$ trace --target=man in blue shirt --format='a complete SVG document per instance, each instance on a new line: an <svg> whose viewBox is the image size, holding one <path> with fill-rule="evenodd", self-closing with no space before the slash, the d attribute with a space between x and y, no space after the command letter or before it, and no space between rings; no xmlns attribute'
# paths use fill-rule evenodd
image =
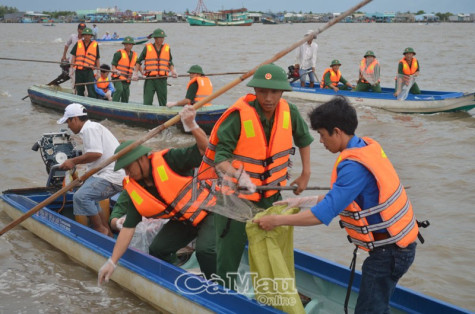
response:
<svg viewBox="0 0 475 314"><path fill-rule="evenodd" d="M302 211L293 215L279 215L265 216L255 220L263 230L269 230L282 225L305 226L324 224L328 225L334 217L340 215L340 224L345 227L353 243L363 249L369 251L369 257L363 262L360 290L354 313L390 313L389 301L398 281L411 265L415 257L416 240L418 233L418 229L411 205L395 171L381 147L377 142L369 138L360 138L354 135L358 122L356 112L344 97L335 97L330 101L314 109L309 115L312 128L320 133L320 141L331 153L340 153L332 174L332 189L324 196L315 196L287 199L273 204L286 204L290 207L311 207L310 211Z"/></svg>

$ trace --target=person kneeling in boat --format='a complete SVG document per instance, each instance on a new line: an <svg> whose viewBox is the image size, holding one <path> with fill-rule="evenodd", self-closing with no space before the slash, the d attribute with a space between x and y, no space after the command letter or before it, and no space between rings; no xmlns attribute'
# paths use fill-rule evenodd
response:
<svg viewBox="0 0 475 314"><path fill-rule="evenodd" d="M136 63L137 57L137 53L131 50L135 44L135 42L133 38L127 35L122 42L124 49L119 50L114 54L112 62L112 79L116 81L115 84L116 91L113 96L113 101L117 102L128 103L130 94L130 85L133 72Z"/></svg>
<svg viewBox="0 0 475 314"><path fill-rule="evenodd" d="M194 146L178 149L170 149L150 153L151 149L142 145L138 146L118 159L115 167L116 171L123 168L128 176L123 180L124 191L119 197L116 207L126 207L127 214L110 259L99 270L98 278L99 284L109 279L121 257L125 252L134 234L136 225L141 221L142 217L171 219L160 231L153 241L149 248L149 253L154 256L170 263L177 263L176 251L187 245L191 241L196 237L196 254L201 270L208 279L216 271L216 257L214 219L213 215L201 208L212 206L215 200L207 188L195 181L192 175L194 168L199 166L208 143L207 137L204 131L199 127L194 119L196 112L191 106L185 106L180 115L186 131L190 130L197 142ZM131 140L123 143L116 149L116 153L133 143ZM191 199L196 196L196 200Z"/></svg>
<svg viewBox="0 0 475 314"><path fill-rule="evenodd" d="M340 61L335 59L331 61L330 67L325 70L323 74L322 78L320 82L320 88L330 88L337 92L341 89L344 90L352 89L353 85L344 78L341 74L339 69L341 65ZM338 85L340 82L344 85L339 88Z"/></svg>
<svg viewBox="0 0 475 314"><path fill-rule="evenodd" d="M209 78L205 76L205 75L200 65L194 65L186 72L190 74L190 79L187 86L187 90L185 98L177 102L167 102L166 106L168 107L179 106L192 105L197 102L212 94L213 90L212 84ZM208 106L212 103L207 103L203 106Z"/></svg>
<svg viewBox="0 0 475 314"><path fill-rule="evenodd" d="M371 91L381 93L380 80L380 65L373 51L369 50L365 54L363 58L360 63L359 74L359 79L356 86L355 91L362 92Z"/></svg>
<svg viewBox="0 0 475 314"><path fill-rule="evenodd" d="M349 235L348 238L356 247L351 265L355 265L357 247L369 252L369 256L365 260L362 267L362 275L358 299L356 304L355 313L390 313L389 302L398 281L407 271L414 261L419 229L411 204L394 168L378 142L368 137L356 137L355 132L358 123L356 111L344 97L338 96L311 111L309 116L312 129L320 133L320 141L331 153L340 153L333 168L331 179L332 189L325 195L287 199L273 204L278 205L287 204L290 208L301 207L312 208L292 215L270 215L254 220L264 230L271 230L278 226L287 225L297 226L328 225L334 217L340 215L340 226L345 228Z"/></svg>
<svg viewBox="0 0 475 314"><path fill-rule="evenodd" d="M82 104L74 103L67 106L63 117L56 122L60 124L66 123L71 131L75 134L79 134L83 141L83 155L68 159L60 165L60 169L70 170L79 164L87 164L87 172L97 167L114 154L114 150L119 146L119 142L107 128L96 122L89 121L86 109ZM73 198L73 210L75 216L87 216L92 224L94 230L107 235L112 235L107 223L106 213L104 213L98 203L100 201L108 198L122 191L121 183L125 174L123 171L114 171L114 163L111 163L87 179L77 191L75 191Z"/></svg>
<svg viewBox="0 0 475 314"><path fill-rule="evenodd" d="M96 79L94 86L96 94L97 94L97 98L111 101L113 99L113 95L115 92L114 84L109 80L109 75L110 69L109 65L105 64L102 64L100 68L100 77Z"/></svg>
<svg viewBox="0 0 475 314"><path fill-rule="evenodd" d="M416 53L413 48L409 47L403 51L404 57L399 61L398 66L398 70L396 78L396 90L393 96L397 97L401 93L402 85L408 85L411 78L418 77L420 69L420 65L418 61L415 57ZM409 93L414 94L420 94L421 92L416 82L412 82L412 86L410 88Z"/></svg>

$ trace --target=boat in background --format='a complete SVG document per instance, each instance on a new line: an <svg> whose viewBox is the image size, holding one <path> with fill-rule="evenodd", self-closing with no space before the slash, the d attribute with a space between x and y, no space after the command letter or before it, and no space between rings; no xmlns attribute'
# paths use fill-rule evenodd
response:
<svg viewBox="0 0 475 314"><path fill-rule="evenodd" d="M196 9L189 15L187 15L186 19L190 26L249 26L253 24L253 20L248 17L248 12L246 8L226 10L222 10L217 12L212 12L207 9L203 1L204 0L199 0Z"/></svg>
<svg viewBox="0 0 475 314"><path fill-rule="evenodd" d="M186 17L187 21L188 22L190 26L216 26L216 21L204 17L198 16L194 16L190 15Z"/></svg>
<svg viewBox="0 0 475 314"><path fill-rule="evenodd" d="M102 120L107 119L113 120L130 125L148 128L154 128L164 123L178 114L182 107L178 106L173 107L146 105L132 102L126 103L117 102L81 96L73 94L72 90L58 86L34 85L28 89L28 95L34 105L50 108L63 113L66 106L72 103L79 103L85 106L88 111L88 116L94 119ZM197 111L195 120L206 133L210 133L214 125L222 114L229 107L222 105L210 105L201 107ZM177 125L183 132L183 126L180 121Z"/></svg>
<svg viewBox="0 0 475 314"><path fill-rule="evenodd" d="M338 95L345 96L353 105L366 106L384 109L392 112L405 113L431 113L461 111L467 111L475 108L475 93L436 91L421 90L421 94L409 94L405 100L398 100L393 96L394 92L394 88L387 88L383 87L381 93L367 92L359 92L340 89L337 93L331 89L321 89L317 83L315 87L310 88L308 81L305 87L301 87L299 81L291 83L292 88L292 92L286 92L285 96L323 103L328 101Z"/></svg>
<svg viewBox="0 0 475 314"><path fill-rule="evenodd" d="M273 18L269 17L262 17L261 20L262 24L266 25L270 25L277 24L277 23Z"/></svg>
<svg viewBox="0 0 475 314"><path fill-rule="evenodd" d="M115 39L96 39L97 42L101 44L121 44L124 39L125 38L117 38ZM149 37L134 37L135 45L138 45L146 43L149 39Z"/></svg>

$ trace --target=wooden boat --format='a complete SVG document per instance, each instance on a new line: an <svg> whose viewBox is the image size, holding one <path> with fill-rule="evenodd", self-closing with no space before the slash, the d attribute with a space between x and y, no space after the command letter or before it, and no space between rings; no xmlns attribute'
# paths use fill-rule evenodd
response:
<svg viewBox="0 0 475 314"><path fill-rule="evenodd" d="M131 102L127 103L123 103L104 100L80 96L73 94L71 89L66 89L59 86L35 85L28 89L28 94L33 104L44 107L56 110L63 113L66 106L72 103L80 103L86 107L91 118L100 120L107 119L118 121L126 124L148 128L153 128L176 116L182 107L150 106ZM196 117L197 123L209 134L214 125L227 107L223 105L210 105L198 109ZM182 130L183 127L180 122L178 125Z"/></svg>
<svg viewBox="0 0 475 314"><path fill-rule="evenodd" d="M186 17L187 21L188 22L190 26L215 26L217 25L216 21L204 17L198 16L194 16L190 15Z"/></svg>
<svg viewBox="0 0 475 314"><path fill-rule="evenodd" d="M221 286L186 271L194 268L198 265L194 256L181 268L172 265L134 249L129 248L120 261L111 279L162 311L174 313L280 313L275 308L262 305L252 299L252 281L245 292L249 297L225 289ZM68 192L65 199L59 198L22 223L23 226L47 242L69 255L75 260L96 271L103 265L112 252L115 240L80 224L67 217L72 211L72 193ZM342 313L347 284L350 274L349 268L298 250L294 250L296 281L299 292L306 297L305 306L306 313ZM397 286L390 303L392 313L443 313L447 314L468 313L469 311L400 286ZM51 188L34 188L3 191L0 207L14 220L54 193ZM356 272L348 309L353 312L357 296L361 274ZM248 270L247 254L244 254L240 269L241 274ZM61 214L57 212L62 207Z"/></svg>
<svg viewBox="0 0 475 314"><path fill-rule="evenodd" d="M272 25L277 24L277 21L274 19L270 17L262 17L261 20L262 24L265 25Z"/></svg>
<svg viewBox="0 0 475 314"><path fill-rule="evenodd" d="M96 39L96 41L100 44L121 44L124 39L125 38L117 38L115 39ZM135 37L134 40L136 45L142 44L146 43L149 39L148 37Z"/></svg>
<svg viewBox="0 0 475 314"><path fill-rule="evenodd" d="M310 88L307 83L305 87L300 87L300 81L291 83L293 91L284 93L286 96L318 102L327 102L336 95L341 95L346 97L354 105L369 106L383 109L394 112L403 113L430 113L460 111L466 111L475 108L475 93L432 91L422 90L419 95L409 94L405 101L398 100L393 96L394 88L382 88L382 93L346 91L342 89L336 93L331 89L322 89L318 86Z"/></svg>
<svg viewBox="0 0 475 314"><path fill-rule="evenodd" d="M248 12L246 8L239 9L223 10L218 12L218 16L217 25L220 26L251 26L253 23L253 19L248 18Z"/></svg>

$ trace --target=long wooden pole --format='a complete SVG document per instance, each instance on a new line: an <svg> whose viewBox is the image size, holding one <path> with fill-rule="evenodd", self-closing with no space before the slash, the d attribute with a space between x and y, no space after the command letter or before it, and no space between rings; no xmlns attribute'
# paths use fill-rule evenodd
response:
<svg viewBox="0 0 475 314"><path fill-rule="evenodd" d="M86 180L88 178L119 158L164 130L180 121L180 116L177 115L151 130L145 135L128 146L119 152L113 155L94 168L88 171L88 172L61 189L31 209L20 217L3 228L0 232L0 236L28 218L38 211L52 202L57 198ZM249 77L254 74L258 67L262 65L271 63L281 58L310 39L319 34L373 0L363 0L363 1L344 12L336 18L331 20L320 29L314 31L302 39L276 54L272 57L223 87L211 95L206 97L193 105L194 110L198 109L207 103L223 94Z"/></svg>

